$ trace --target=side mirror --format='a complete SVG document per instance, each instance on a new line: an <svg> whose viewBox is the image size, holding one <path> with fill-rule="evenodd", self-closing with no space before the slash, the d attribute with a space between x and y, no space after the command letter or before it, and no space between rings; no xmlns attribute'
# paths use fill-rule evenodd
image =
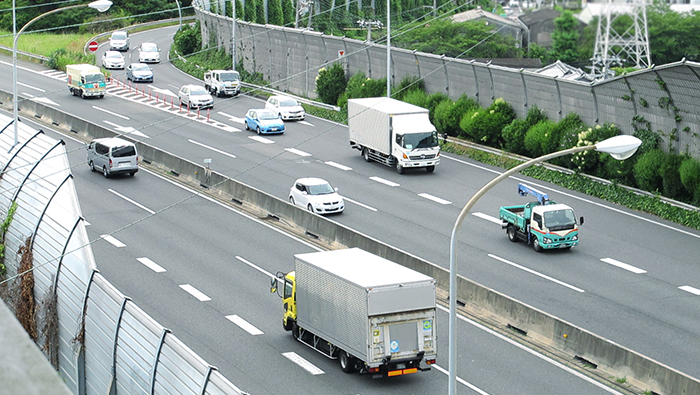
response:
<svg viewBox="0 0 700 395"><path fill-rule="evenodd" d="M336 187L334 188L335 192L338 192L339 188Z"/></svg>
<svg viewBox="0 0 700 395"><path fill-rule="evenodd" d="M584 221L584 217L582 215L579 220L579 224L582 225L583 225Z"/></svg>
<svg viewBox="0 0 700 395"><path fill-rule="evenodd" d="M270 293L275 293L277 290L277 280L279 280L275 277L276 278L271 278L271 284Z"/></svg>
<svg viewBox="0 0 700 395"><path fill-rule="evenodd" d="M307 195L308 194L307 191L302 191L301 194L303 195Z"/></svg>

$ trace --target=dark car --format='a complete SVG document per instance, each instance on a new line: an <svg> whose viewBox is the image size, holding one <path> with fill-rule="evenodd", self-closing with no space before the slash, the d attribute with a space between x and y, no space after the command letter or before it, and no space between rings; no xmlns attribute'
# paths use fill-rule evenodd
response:
<svg viewBox="0 0 700 395"><path fill-rule="evenodd" d="M126 67L126 71L127 79L131 81L138 82L154 82L154 75L152 69L149 65L142 63L132 63Z"/></svg>

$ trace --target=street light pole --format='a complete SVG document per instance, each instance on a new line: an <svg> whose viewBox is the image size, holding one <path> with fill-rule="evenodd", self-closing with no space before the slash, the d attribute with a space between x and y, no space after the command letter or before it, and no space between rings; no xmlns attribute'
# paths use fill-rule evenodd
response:
<svg viewBox="0 0 700 395"><path fill-rule="evenodd" d="M391 98L391 62L390 51L391 43L390 39L391 35L390 10L390 0L386 0L387 8L387 89L386 87L387 93L387 98Z"/></svg>
<svg viewBox="0 0 700 395"><path fill-rule="evenodd" d="M494 186L511 175L531 166L554 158L579 152L593 150L608 153L615 159L622 160L629 158L641 144L641 140L635 137L627 135L620 135L605 140L597 144L593 145L572 148L548 154L525 162L499 175L479 190L468 202L461 211L456 221L452 231L450 243L450 274L449 297L449 386L448 385L449 395L455 395L456 385L456 361L455 336L457 289L456 282L457 278L456 267L456 234L467 214L479 199Z"/></svg>
<svg viewBox="0 0 700 395"><path fill-rule="evenodd" d="M14 139L14 143L10 150L10 151L18 144L18 103L17 80L17 47L18 39L28 26L37 20L43 17L60 11L87 6L96 9L100 12L105 12L111 7L112 2L108 0L98 0L87 4L82 4L63 7L55 9L39 15L28 22L21 28L19 32L14 33L13 48L13 107ZM16 29L15 2L13 1L13 33Z"/></svg>
<svg viewBox="0 0 700 395"><path fill-rule="evenodd" d="M236 18L236 0L231 0L232 4L232 70L236 71L236 42L235 38Z"/></svg>

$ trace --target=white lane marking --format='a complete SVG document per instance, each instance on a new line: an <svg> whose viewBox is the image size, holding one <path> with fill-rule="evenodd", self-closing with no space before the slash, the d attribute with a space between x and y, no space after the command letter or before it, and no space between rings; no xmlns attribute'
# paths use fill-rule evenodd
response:
<svg viewBox="0 0 700 395"><path fill-rule="evenodd" d="M224 117L229 118L230 121L236 122L242 124L246 123L245 122L245 118L241 118L222 112L218 112L218 114L223 116Z"/></svg>
<svg viewBox="0 0 700 395"><path fill-rule="evenodd" d="M569 373L591 384L612 394L618 395L622 395L622 394L591 378L542 354L520 343L478 323L459 314L457 314L457 318L502 340L520 349ZM437 307L449 314L449 309L438 304Z"/></svg>
<svg viewBox="0 0 700 395"><path fill-rule="evenodd" d="M235 258L244 263L257 270L271 278L276 278L276 276L245 259L239 256L235 256Z"/></svg>
<svg viewBox="0 0 700 395"><path fill-rule="evenodd" d="M122 126L115 123L109 121L103 120L103 122L115 128L115 130L122 133L123 134L128 134L142 137L146 138L150 138L150 137L132 127L128 126Z"/></svg>
<svg viewBox="0 0 700 395"><path fill-rule="evenodd" d="M92 108L97 109L95 110L101 111L114 116L127 120L130 120L130 118L103 108L96 106L93 105Z"/></svg>
<svg viewBox="0 0 700 395"><path fill-rule="evenodd" d="M400 186L400 184L387 180L383 179L379 177L374 176L372 177L368 177L372 180L392 187L396 187Z"/></svg>
<svg viewBox="0 0 700 395"><path fill-rule="evenodd" d="M563 195L575 199L603 208L625 215L659 226L700 239L700 234L695 234L688 231L665 224L628 212L584 198L567 193L563 191L559 190L535 183L530 180L527 180L528 185L538 188L547 190L562 194ZM448 159L492 173L501 175L503 173L477 165L455 158L450 157L446 155L441 155L442 158ZM524 179L512 176L510 178L519 182L526 182Z"/></svg>
<svg viewBox="0 0 700 395"><path fill-rule="evenodd" d="M250 139L266 144L274 144L274 141L260 136L249 136Z"/></svg>
<svg viewBox="0 0 700 395"><path fill-rule="evenodd" d="M329 161L324 162L324 163L330 166L346 171L351 171L352 169L352 168L335 162Z"/></svg>
<svg viewBox="0 0 700 395"><path fill-rule="evenodd" d="M46 90L36 87L20 82L17 82L17 84L28 88L36 90L42 92L46 92Z"/></svg>
<svg viewBox="0 0 700 395"><path fill-rule="evenodd" d="M203 147L221 154L224 155L228 156L232 158L236 158L236 156L234 155L204 144L188 138L188 142Z"/></svg>
<svg viewBox="0 0 700 395"><path fill-rule="evenodd" d="M227 132L231 133L236 132L241 132L241 130L237 128L227 125L223 125L222 129Z"/></svg>
<svg viewBox="0 0 700 395"><path fill-rule="evenodd" d="M48 98L44 97L36 97L31 99L33 101L42 103L55 106L59 106L61 105L53 101Z"/></svg>
<svg viewBox="0 0 700 395"><path fill-rule="evenodd" d="M620 268L626 270L627 270L636 274L640 274L647 273L647 271L636 267L616 260L611 258L602 258L601 261Z"/></svg>
<svg viewBox="0 0 700 395"><path fill-rule="evenodd" d="M295 363L309 372L313 375L325 374L323 371L297 354L293 352L282 353L282 355L291 361Z"/></svg>
<svg viewBox="0 0 700 395"><path fill-rule="evenodd" d="M174 93L168 89L163 89L155 87L152 87L152 90L157 93L161 93L165 95L177 97L177 94Z"/></svg>
<svg viewBox="0 0 700 395"><path fill-rule="evenodd" d="M83 220L83 221L85 225L85 226L89 226L92 224L86 220Z"/></svg>
<svg viewBox="0 0 700 395"><path fill-rule="evenodd" d="M343 196L344 201L348 201L355 204L367 209L371 211L377 212L378 211L377 209L372 207L356 201Z"/></svg>
<svg viewBox="0 0 700 395"><path fill-rule="evenodd" d="M179 285L179 287L193 296L199 300L203 302L212 300L209 297L189 284L182 284L184 285Z"/></svg>
<svg viewBox="0 0 700 395"><path fill-rule="evenodd" d="M126 245L110 235L101 235L100 237L114 246L118 248L121 248L126 246Z"/></svg>
<svg viewBox="0 0 700 395"><path fill-rule="evenodd" d="M482 395L489 395L488 393L482 390L474 385L459 377L456 377L456 381L457 381L476 392ZM437 370L447 375L449 375L449 371L435 364L431 365L433 367Z"/></svg>
<svg viewBox="0 0 700 395"><path fill-rule="evenodd" d="M285 151L304 157L312 156L312 154L306 152L293 148L285 148Z"/></svg>
<svg viewBox="0 0 700 395"><path fill-rule="evenodd" d="M140 257L142 258L137 258L137 262L138 261L152 270L157 273L167 272L166 271L166 269L165 269L150 259L146 257Z"/></svg>
<svg viewBox="0 0 700 395"><path fill-rule="evenodd" d="M263 334L263 332L237 315L227 315L226 318L250 334L254 336Z"/></svg>
<svg viewBox="0 0 700 395"><path fill-rule="evenodd" d="M584 290L555 279L553 278L525 267L492 254L487 255L492 258L520 269L535 275L551 281L581 293L585 292Z"/></svg>
<svg viewBox="0 0 700 395"><path fill-rule="evenodd" d="M111 189L108 189L108 191L129 202L146 211L151 214L155 214L155 211L152 210L129 198Z"/></svg>
<svg viewBox="0 0 700 395"><path fill-rule="evenodd" d="M314 127L314 125L306 121L298 121L299 124L303 124L309 126Z"/></svg>
<svg viewBox="0 0 700 395"><path fill-rule="evenodd" d="M698 296L700 296L700 289L695 288L687 285L678 287L680 289L689 292Z"/></svg>
<svg viewBox="0 0 700 395"><path fill-rule="evenodd" d="M472 213L472 215L483 219L500 225L502 222L500 219L480 212L474 212L476 213Z"/></svg>
<svg viewBox="0 0 700 395"><path fill-rule="evenodd" d="M440 204L447 205L451 204L452 202L443 199L426 193L419 193L418 196L422 197L429 200L436 202Z"/></svg>

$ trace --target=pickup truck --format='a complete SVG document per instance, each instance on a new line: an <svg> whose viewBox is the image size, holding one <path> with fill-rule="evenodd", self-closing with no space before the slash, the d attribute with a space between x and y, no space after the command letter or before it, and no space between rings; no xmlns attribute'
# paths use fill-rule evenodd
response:
<svg viewBox="0 0 700 395"><path fill-rule="evenodd" d="M577 223L573 209L567 205L554 203L548 199L548 195L524 184L518 184L518 191L521 196L531 195L536 197L537 201L528 203L524 205L506 206L500 207L499 216L502 221L502 226L511 242L516 242L520 240L532 245L535 251L539 252L545 249L568 249L579 244L578 226L583 224L583 216Z"/></svg>

